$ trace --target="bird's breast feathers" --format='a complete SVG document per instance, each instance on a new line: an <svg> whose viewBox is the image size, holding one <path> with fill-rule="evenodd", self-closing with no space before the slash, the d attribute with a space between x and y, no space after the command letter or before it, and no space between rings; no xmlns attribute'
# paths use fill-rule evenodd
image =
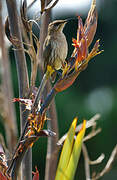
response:
<svg viewBox="0 0 117 180"><path fill-rule="evenodd" d="M55 36L50 36L52 37L48 36L49 37L45 40L44 49L43 47L44 57L44 61L46 61L46 65L51 65L54 69L59 70L64 62L67 56L68 48L68 47L65 35L62 33L60 33Z"/></svg>

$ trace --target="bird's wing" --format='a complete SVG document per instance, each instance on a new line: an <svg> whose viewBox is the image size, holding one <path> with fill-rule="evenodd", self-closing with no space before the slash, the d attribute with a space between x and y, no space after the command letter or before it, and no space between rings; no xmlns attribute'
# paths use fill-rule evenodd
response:
<svg viewBox="0 0 117 180"><path fill-rule="evenodd" d="M47 40L46 38L44 44L43 49L43 53L44 67L44 72L46 72L47 68L48 63L49 65L51 50L52 52L52 48L50 39L48 38Z"/></svg>

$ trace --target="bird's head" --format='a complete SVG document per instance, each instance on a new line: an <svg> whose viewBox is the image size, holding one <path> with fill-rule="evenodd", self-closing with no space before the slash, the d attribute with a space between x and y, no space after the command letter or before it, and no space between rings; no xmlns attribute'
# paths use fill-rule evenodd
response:
<svg viewBox="0 0 117 180"><path fill-rule="evenodd" d="M48 33L50 34L56 32L62 32L64 27L67 22L67 20L58 20L51 22L48 27Z"/></svg>

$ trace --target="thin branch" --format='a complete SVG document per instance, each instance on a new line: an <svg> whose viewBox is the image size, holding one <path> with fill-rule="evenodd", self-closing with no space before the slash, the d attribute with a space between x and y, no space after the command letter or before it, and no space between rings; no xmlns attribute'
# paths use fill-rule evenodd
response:
<svg viewBox="0 0 117 180"><path fill-rule="evenodd" d="M20 143L23 139L27 130L29 123L27 120L24 127L24 130L23 130L21 135L19 139L16 147L14 152L12 156L12 158L8 167L7 172L9 174L10 174L13 167L14 161L14 157L16 153L18 148L19 148L20 144Z"/></svg>
<svg viewBox="0 0 117 180"><path fill-rule="evenodd" d="M87 121L86 126L86 128L89 128L95 125L96 121L100 119L101 115L99 114L95 114L97 115L94 115L91 119ZM76 132L77 132L81 129L82 125L81 123L80 125L76 127Z"/></svg>
<svg viewBox="0 0 117 180"><path fill-rule="evenodd" d="M30 79L31 83L30 82L32 88L33 86L34 88L36 79L37 73L38 63L36 54L33 42L33 35L32 30L31 30L30 29L29 35L30 33L30 45L31 43L30 53L32 54L31 61L31 81ZM31 24L31 29L32 29L32 23Z"/></svg>
<svg viewBox="0 0 117 180"><path fill-rule="evenodd" d="M115 160L116 157L117 159L117 145L116 145L112 152L108 161L104 169L99 173L93 177L92 176L92 180L96 180L102 177L103 175L104 177L104 173L105 174L111 169L112 165Z"/></svg>
<svg viewBox="0 0 117 180"><path fill-rule="evenodd" d="M103 155L105 154L101 154L96 160L92 161L91 161L89 157L87 148L85 144L83 142L82 146L82 150L84 158L85 164L85 170L86 180L91 180L90 171L90 165L94 165L98 164L102 162L105 156Z"/></svg>
<svg viewBox="0 0 117 180"><path fill-rule="evenodd" d="M88 134L88 135L84 137L83 142L84 142L90 139L95 136L99 133L101 132L101 128L96 129L98 130L92 131L90 131L92 132Z"/></svg>
<svg viewBox="0 0 117 180"><path fill-rule="evenodd" d="M86 122L86 127L87 129L94 126L97 120L99 120L100 116L100 114L96 114L96 115L91 118L91 119ZM62 136L59 140L57 144L60 145L62 145L65 140L67 136L67 132L66 134ZM82 127L82 123L76 127L76 133L78 133L78 132L81 128ZM98 131L99 131L99 130L98 129ZM98 133L98 132L97 131L97 133ZM95 133L94 134L95 136ZM89 137L88 136L88 138L89 138Z"/></svg>
<svg viewBox="0 0 117 180"><path fill-rule="evenodd" d="M56 106L54 101L52 101L52 102L49 109L49 116L51 119L52 120L48 121L48 128L55 132L56 132L56 134L55 138L53 138L49 137L48 140L47 152L46 159L46 173L45 180L50 180L48 179L54 180L55 178L56 169L58 156L58 150L59 150L56 144L57 144L57 143L59 136L58 128L57 117ZM49 81L47 84L47 89L49 90L51 89L51 85ZM52 178L49 178L50 177Z"/></svg>
<svg viewBox="0 0 117 180"><path fill-rule="evenodd" d="M92 161L90 159L90 165L95 165L101 163L105 157L106 156L102 153L97 159Z"/></svg>
<svg viewBox="0 0 117 180"><path fill-rule="evenodd" d="M32 29L33 23L37 25L38 29L39 27L38 23L34 20L28 20L27 15L27 9L28 9L27 5L27 1L25 1L27 0L23 1L23 5L21 1L20 9L21 19L22 20L21 22L23 38L25 42L24 43L26 46L25 52L27 52L30 57L31 63L31 71L30 86L33 87L35 86L36 76L37 76L38 60L38 56L39 48L40 44L38 39L34 34L32 31ZM35 48L34 46L34 42L35 40L36 49L37 47L37 53Z"/></svg>
<svg viewBox="0 0 117 180"><path fill-rule="evenodd" d="M85 170L86 180L91 180L90 173L90 163L88 162L90 162L87 149L84 143L82 143L82 150L84 158L85 166Z"/></svg>
<svg viewBox="0 0 117 180"><path fill-rule="evenodd" d="M46 12L50 10L55 6L57 5L55 4L57 4L59 0L52 0L41 12L42 14L45 10Z"/></svg>
<svg viewBox="0 0 117 180"><path fill-rule="evenodd" d="M42 93L43 93L45 86L46 85L48 80L46 76L46 75L45 73L42 79L39 87L38 90L35 100L33 105L36 109L38 106L38 105L40 97L42 97Z"/></svg>

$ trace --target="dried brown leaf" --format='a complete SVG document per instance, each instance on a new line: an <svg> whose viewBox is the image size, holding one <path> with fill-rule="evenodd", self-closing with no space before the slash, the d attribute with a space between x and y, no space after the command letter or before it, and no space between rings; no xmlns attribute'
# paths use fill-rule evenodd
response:
<svg viewBox="0 0 117 180"><path fill-rule="evenodd" d="M18 48L19 47L20 47L21 42L15 37L11 35L9 24L8 16L5 22L5 33L8 39L12 44L13 45Z"/></svg>
<svg viewBox="0 0 117 180"><path fill-rule="evenodd" d="M27 1L25 0L23 2L23 6L22 4L20 8L21 18L22 22L25 28L26 32L29 32L31 29L30 23L28 22L27 15Z"/></svg>

